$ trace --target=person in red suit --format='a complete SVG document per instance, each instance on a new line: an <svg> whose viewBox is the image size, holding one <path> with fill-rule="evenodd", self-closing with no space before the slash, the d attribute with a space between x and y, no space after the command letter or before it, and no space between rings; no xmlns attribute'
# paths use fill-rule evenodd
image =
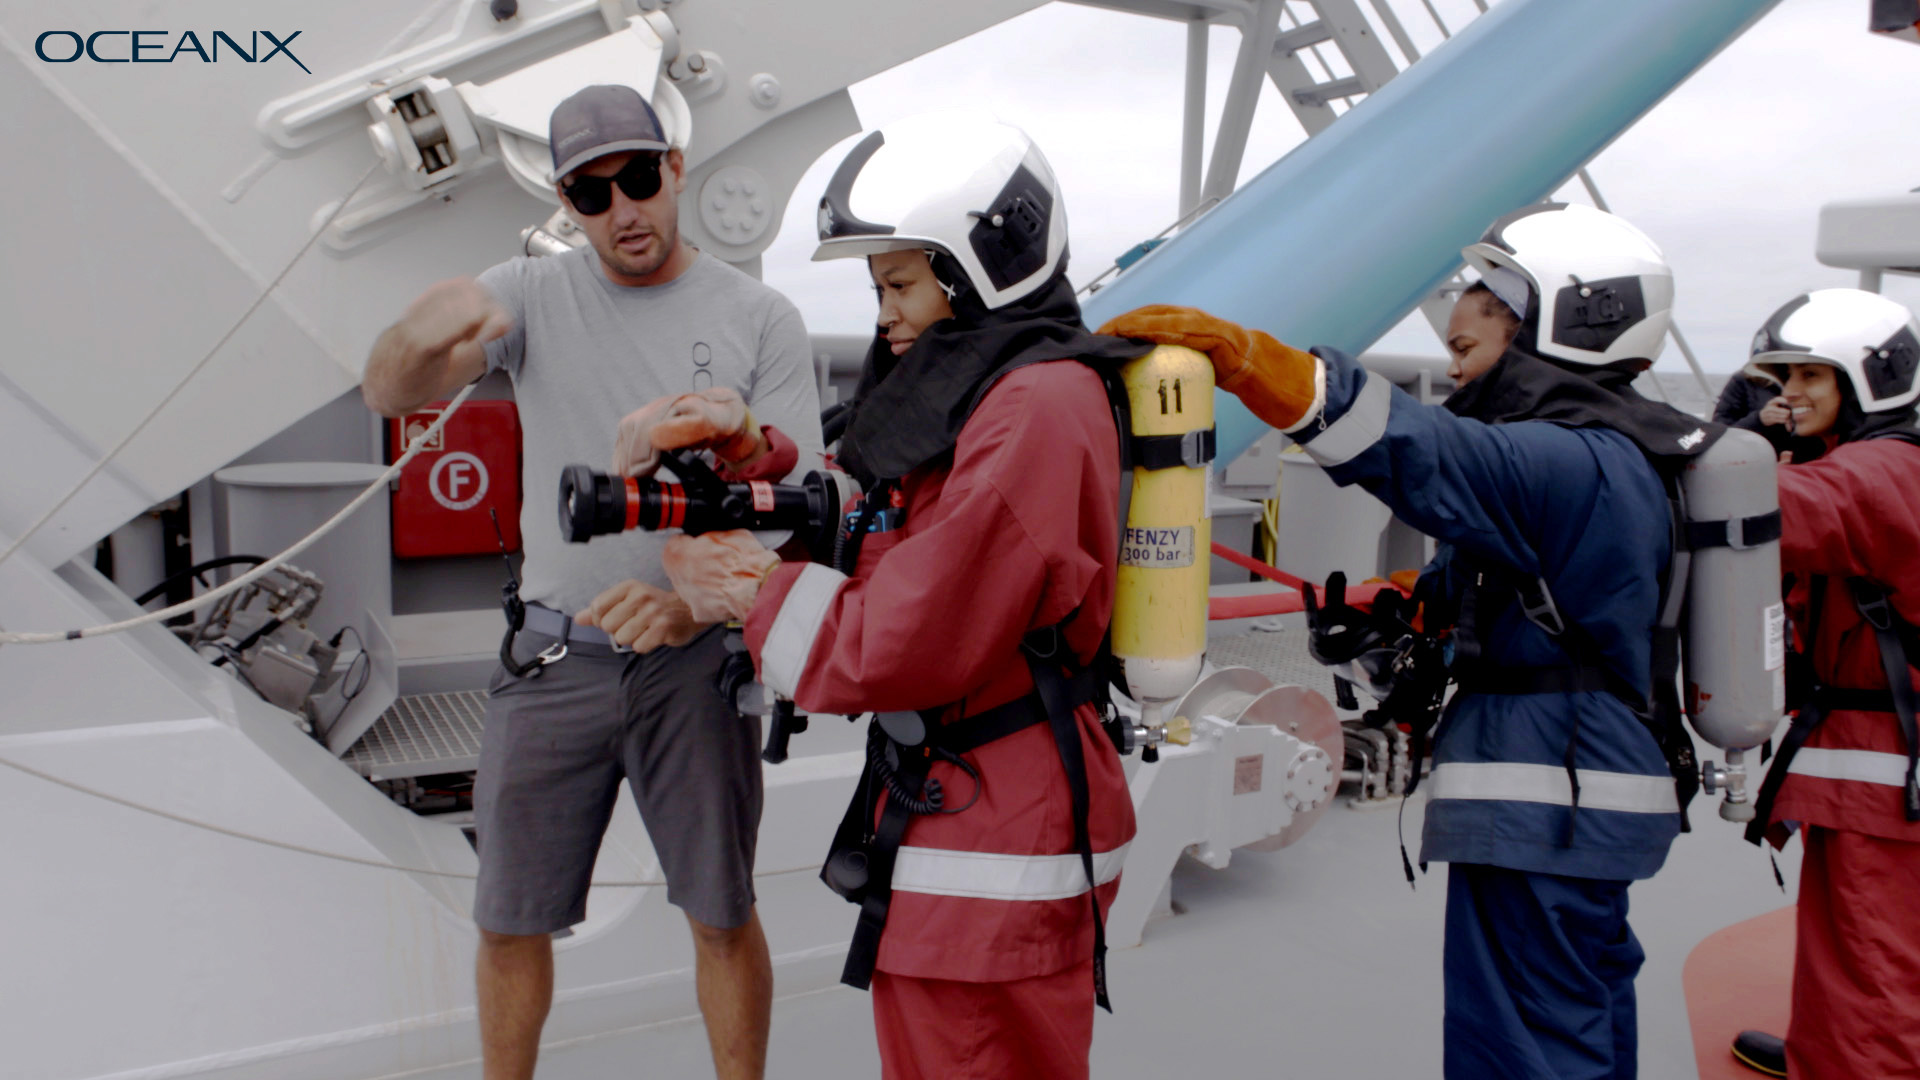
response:
<svg viewBox="0 0 1920 1080"><path fill-rule="evenodd" d="M1779 474L1782 567L1789 579L1788 608L1813 684L1765 783L1749 838L1781 846L1798 830L1806 847L1799 888L1792 1021L1784 1043L1750 1031L1736 1042L1735 1055L1763 1072L1809 1079L1920 1076L1920 922L1913 913L1920 886L1920 796L1912 669L1920 655L1920 433L1914 406L1920 395L1920 324L1906 308L1884 297L1850 288L1805 293L1777 311L1754 340L1752 363L1782 381L1795 436L1819 439L1825 450L1815 461L1790 461Z"/></svg>
<svg viewBox="0 0 1920 1080"><path fill-rule="evenodd" d="M743 531L673 539L668 574L698 618L739 618L763 684L813 714L877 714L869 729L867 767L822 876L861 910L843 981L871 989L884 1076L900 1080L968 1076L1057 1080L1087 1076L1094 1006L1105 1003L1102 925L1135 826L1126 776L1094 704L1098 654L1112 612L1119 548L1119 433L1103 373L1152 347L1087 332L1067 277L1065 208L1047 160L1022 131L991 119L941 115L890 126L858 143L831 180L821 204L819 258L864 257L879 299L878 325L836 459L867 492L846 523L839 565L783 563Z"/></svg>

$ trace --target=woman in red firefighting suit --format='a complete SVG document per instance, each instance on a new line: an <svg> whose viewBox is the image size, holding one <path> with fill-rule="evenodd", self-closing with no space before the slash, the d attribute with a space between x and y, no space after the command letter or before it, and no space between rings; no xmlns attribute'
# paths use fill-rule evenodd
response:
<svg viewBox="0 0 1920 1080"><path fill-rule="evenodd" d="M1890 671L1909 688L1920 645L1911 628L1920 622L1920 434L1914 404L1920 397L1920 325L1903 306L1876 294L1832 288L1800 296L1776 312L1754 341L1752 362L1783 381L1795 436L1819 438L1827 447L1817 461L1786 464L1779 472L1783 570L1789 577L1788 608L1814 683L1761 794L1762 815L1748 835L1781 846L1796 827L1804 835L1791 1024L1785 1046L1785 1072L1809 1080L1920 1076L1920 802L1910 695L1891 693Z"/></svg>
<svg viewBox="0 0 1920 1080"><path fill-rule="evenodd" d="M665 562L678 590L701 618L741 618L763 683L813 714L878 713L869 741L870 767L822 877L862 907L845 981L870 987L886 1077L1070 1078L1087 1074L1096 993L1104 997L1097 911L1111 902L1135 821L1120 759L1097 719L1087 669L1103 639L1112 607L1118 549L1119 435L1100 370L1150 348L1086 332L1065 274L1066 218L1050 167L1023 132L995 121L946 115L893 125L858 143L833 178L821 203L819 258L865 257L879 298L879 323L838 460L869 492L850 519L843 567L780 563L744 532L674 539ZM1036 682L1054 686L1064 707L1048 710Z"/></svg>

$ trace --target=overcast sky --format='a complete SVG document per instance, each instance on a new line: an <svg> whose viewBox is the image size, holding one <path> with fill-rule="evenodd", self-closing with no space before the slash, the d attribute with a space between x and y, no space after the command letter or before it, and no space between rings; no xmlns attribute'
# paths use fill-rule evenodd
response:
<svg viewBox="0 0 1920 1080"><path fill-rule="evenodd" d="M1904 192L1920 184L1920 50L1867 33L1868 0L1783 0L1776 9L1600 156L1590 168L1611 207L1654 237L1676 267L1677 319L1707 369L1725 371L1744 363L1747 341L1775 307L1802 289L1856 284L1855 272L1823 267L1813 257L1817 210L1826 200ZM1161 230L1176 217L1185 35L1182 24L1055 2L852 87L862 122L869 128L925 110L958 104L982 105L1033 134L1061 178L1070 215L1073 281L1083 284L1129 247ZM817 161L795 192L781 234L764 260L764 278L798 302L814 332L867 333L872 327L873 299L859 261L812 264L814 205L852 138ZM1265 84L1241 174L1243 183L1299 143L1304 134L1269 82ZM1234 28L1215 27L1210 39L1209 143L1239 40ZM1439 354L1440 345L1417 314L1381 341L1381 349ZM1438 32L1411 0L1394 1L1422 50L1439 43ZM1887 292L1910 305L1920 305L1920 279L1888 277ZM1471 0L1433 0L1455 30L1474 12ZM1668 348L1660 367L1682 369L1678 351ZM1587 202L1576 183L1562 197Z"/></svg>

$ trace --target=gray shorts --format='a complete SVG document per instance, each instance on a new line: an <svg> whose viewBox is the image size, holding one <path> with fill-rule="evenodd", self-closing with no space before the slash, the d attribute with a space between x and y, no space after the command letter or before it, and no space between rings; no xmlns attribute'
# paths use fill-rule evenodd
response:
<svg viewBox="0 0 1920 1080"><path fill-rule="evenodd" d="M682 648L661 648L645 655L579 649L533 678L516 678L500 668L491 684L474 797L479 873L473 917L483 931L523 935L551 933L583 921L594 863L623 778L627 779L667 881L668 900L701 924L729 929L746 923L754 902L752 871L763 798L758 719L733 713L714 686L725 652L722 629L716 627ZM555 639L524 631L516 642L515 657L524 661Z"/></svg>

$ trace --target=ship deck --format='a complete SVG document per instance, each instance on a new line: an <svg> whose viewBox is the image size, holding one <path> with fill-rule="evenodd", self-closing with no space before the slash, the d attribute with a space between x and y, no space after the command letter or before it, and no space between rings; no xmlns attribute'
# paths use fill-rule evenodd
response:
<svg viewBox="0 0 1920 1080"><path fill-rule="evenodd" d="M1349 808L1342 800L1297 845L1276 853L1235 852L1230 868L1217 872L1186 859L1172 877L1175 913L1149 924L1141 947L1113 952L1109 967L1115 1014L1097 1017L1092 1060L1094 1077L1147 1079L1185 1076L1423 1080L1441 1076L1441 956L1446 868L1437 864L1409 891L1398 860L1395 807ZM1631 889L1632 924L1648 955L1638 982L1642 1078L1656 1080L1698 1076L1681 979L1689 951L1716 930L1789 904L1800 866L1797 843L1779 857L1789 893L1776 888L1765 853L1747 844L1704 795L1692 808L1695 832L1679 837L1661 874ZM836 988L776 1001L767 1076L773 1080L843 1080L880 1074L867 995ZM703 1027L691 1016L682 1021L546 1050L545 1064L566 1075L701 1076L710 1070ZM1417 843L1425 798L1417 793L1405 806L1406 836Z"/></svg>

